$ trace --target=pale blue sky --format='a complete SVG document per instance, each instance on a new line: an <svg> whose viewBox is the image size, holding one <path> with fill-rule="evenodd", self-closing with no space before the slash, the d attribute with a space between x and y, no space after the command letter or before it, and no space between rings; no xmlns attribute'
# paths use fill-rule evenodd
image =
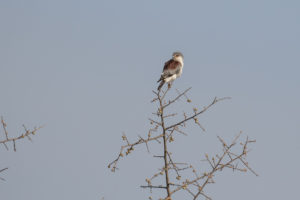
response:
<svg viewBox="0 0 300 200"><path fill-rule="evenodd" d="M104 196L105 200L126 199L148 199L149 192L138 187L162 164L146 153L145 147L138 148L133 154L120 163L121 170L111 174L106 165L116 156L121 144L121 135L124 130L130 139L147 133L149 126L147 119L156 108L150 101L164 62L169 59L173 51L181 51L185 56L185 65L182 77L175 82L174 87L183 90L192 86L190 94L194 105L200 107L206 105L215 97L231 96L232 100L218 104L198 120L207 128L205 133L191 123L188 137L178 137L175 141L179 146L171 146L179 161L199 161L206 152L217 153L220 149L216 136L229 140L241 130L248 136L257 140L249 157L250 164L261 176L227 172L215 178L217 183L208 187L206 191L214 199L293 199L298 198L299 174L300 132L300 78L300 2L295 0L209 1L145 1L141 0L131 1L43 1L39 0L13 1L1 0L0 5L0 114L6 119L11 136L16 135L22 131L22 123L29 127L46 125L33 139L33 143L27 141L17 142L17 152L0 150L0 168L9 167L1 176L8 181L0 183L0 192L2 200L99 199ZM192 109L180 102L177 111ZM181 194L177 199L187 199L185 195Z"/></svg>

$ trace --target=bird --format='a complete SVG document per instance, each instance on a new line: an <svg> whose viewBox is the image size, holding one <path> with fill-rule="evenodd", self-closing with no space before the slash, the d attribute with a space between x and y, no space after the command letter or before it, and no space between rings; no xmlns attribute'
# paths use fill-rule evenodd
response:
<svg viewBox="0 0 300 200"><path fill-rule="evenodd" d="M172 87L171 86L171 83L177 78L181 76L183 67L184 65L183 61L184 57L182 53L180 52L174 52L172 55L172 59L168 60L164 65L163 71L160 78L157 82L157 83L161 82L160 83L157 89L159 92L164 84L164 83L168 83L168 88Z"/></svg>

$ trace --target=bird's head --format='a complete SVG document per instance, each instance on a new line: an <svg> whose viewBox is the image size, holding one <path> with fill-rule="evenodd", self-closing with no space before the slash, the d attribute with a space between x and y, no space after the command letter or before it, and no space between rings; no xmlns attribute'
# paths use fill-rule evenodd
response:
<svg viewBox="0 0 300 200"><path fill-rule="evenodd" d="M183 58L184 58L182 53L180 52L174 52L172 56L173 58L173 60L177 61L182 63L183 62Z"/></svg>

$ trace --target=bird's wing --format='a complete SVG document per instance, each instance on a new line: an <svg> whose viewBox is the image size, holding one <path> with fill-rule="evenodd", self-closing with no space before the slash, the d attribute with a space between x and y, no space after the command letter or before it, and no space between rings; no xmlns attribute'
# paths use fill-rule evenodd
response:
<svg viewBox="0 0 300 200"><path fill-rule="evenodd" d="M181 66L180 62L176 61L175 61L171 59L172 60L170 60L165 63L162 75L163 78L166 78L179 73Z"/></svg>

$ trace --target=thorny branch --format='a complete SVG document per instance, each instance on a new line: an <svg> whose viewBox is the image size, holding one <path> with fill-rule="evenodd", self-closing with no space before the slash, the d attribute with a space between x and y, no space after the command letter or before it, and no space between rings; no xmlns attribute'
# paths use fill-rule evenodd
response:
<svg viewBox="0 0 300 200"><path fill-rule="evenodd" d="M214 183L213 179L218 171L219 172L226 168L230 168L234 171L246 172L248 170L257 175L255 171L250 168L245 158L248 152L247 148L249 143L256 142L253 140L249 140L248 137L244 143L240 143L242 147L241 152L233 152L232 147L236 145L241 133L236 136L232 142L228 145L221 137L217 137L223 146L223 152L219 155L210 158L206 153L205 156L205 160L211 169L207 172L205 172L200 175L193 166L186 163L175 162L170 151L168 151L168 143L175 141L173 137L174 133L187 135L180 129L186 127L186 123L192 120L204 131L203 127L199 122L197 117L205 112L214 105L219 102L230 98L229 97L221 98L215 97L211 103L200 110L193 108L193 114L188 115L184 112L184 118L173 124L167 126L165 119L175 117L177 113L167 114L165 113L165 109L176 102L184 96L189 104L192 101L187 97L187 93L192 88L190 88L180 93L177 89L178 95L170 101L165 100L167 94L170 88L165 91L158 92L154 91L155 97L151 102L158 102L158 109L156 113L152 113L158 118L157 120L149 118L150 123L153 127L150 129L146 138L139 137L138 141L130 142L129 141L124 133L122 137L126 144L122 146L116 159L111 162L108 166L114 173L117 168L117 165L126 148L126 155L130 154L134 149L134 147L141 144L145 144L149 153L148 143L155 141L162 145L162 155L153 157L162 158L164 162L162 168L150 178L146 178L147 185L140 186L143 188L154 189L162 189L166 191L166 197L160 200L171 200L171 197L177 192L182 190L191 195L194 200L201 196L207 199L211 199L208 195L204 193L204 188L209 184ZM189 169L194 176L192 180L185 179L184 181L180 181L183 179L181 173ZM159 177L164 177L165 180L163 184L153 185L151 184ZM239 161L243 164L242 168L238 166ZM171 171L175 172L170 174Z"/></svg>
<svg viewBox="0 0 300 200"><path fill-rule="evenodd" d="M9 149L7 144L12 142L14 151L16 151L16 141L21 140L25 138L26 138L31 141L32 141L31 137L29 136L35 135L38 130L42 128L42 127L35 128L32 130L27 129L25 125L23 125L24 131L25 132L16 137L9 137L7 129L7 125L2 116L1 117L1 126L2 126L5 138L6 139L1 140L0 138L0 144L3 144L6 149L6 150L10 150ZM9 168L5 168L0 170L0 173L8 169ZM0 177L1 180L5 180L4 179Z"/></svg>

